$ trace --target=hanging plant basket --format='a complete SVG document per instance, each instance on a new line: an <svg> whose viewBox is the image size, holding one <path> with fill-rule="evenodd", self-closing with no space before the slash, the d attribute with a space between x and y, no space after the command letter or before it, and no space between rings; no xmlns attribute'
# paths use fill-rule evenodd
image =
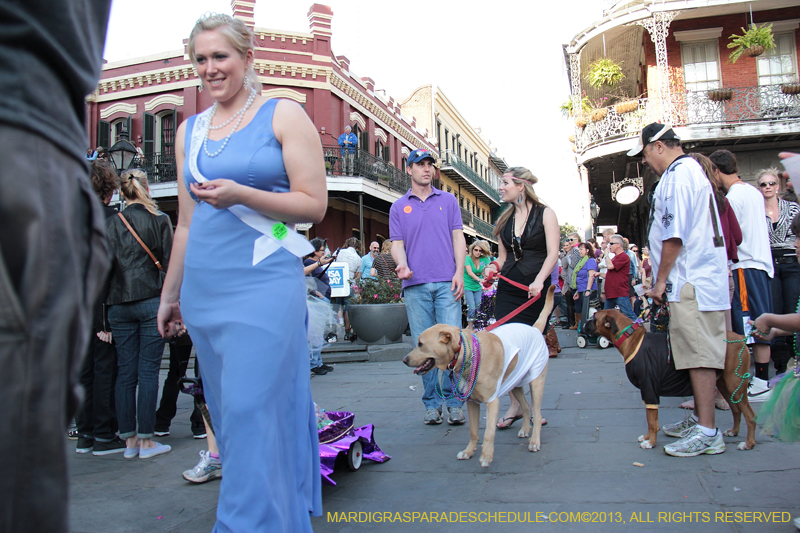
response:
<svg viewBox="0 0 800 533"><path fill-rule="evenodd" d="M587 123L587 121L584 117L580 116L576 117L574 122L577 127L582 129L586 127Z"/></svg>
<svg viewBox="0 0 800 533"><path fill-rule="evenodd" d="M729 100L731 100L733 96L733 89L715 89L708 91L708 98L713 101L718 102Z"/></svg>
<svg viewBox="0 0 800 533"><path fill-rule="evenodd" d="M599 109L595 109L590 113L589 118L591 122L597 122L606 118L608 112L608 108L601 108Z"/></svg>
<svg viewBox="0 0 800 533"><path fill-rule="evenodd" d="M783 94L790 95L795 95L800 94L800 83L796 83L794 84L785 84L781 86L781 90Z"/></svg>
<svg viewBox="0 0 800 533"><path fill-rule="evenodd" d="M749 57L755 57L759 56L764 53L765 47L757 44L743 50L742 55Z"/></svg>
<svg viewBox="0 0 800 533"><path fill-rule="evenodd" d="M631 100L629 101L622 102L615 105L615 111L619 114L623 114L632 112L637 110L639 106L639 102L636 100Z"/></svg>
<svg viewBox="0 0 800 533"><path fill-rule="evenodd" d="M734 34L729 37L730 43L726 46L732 50L729 55L729 63L735 63L741 56L754 57L760 55L765 51L775 49L775 44L772 32L772 23L760 26L753 24L746 30L742 28L742 35L738 35Z"/></svg>

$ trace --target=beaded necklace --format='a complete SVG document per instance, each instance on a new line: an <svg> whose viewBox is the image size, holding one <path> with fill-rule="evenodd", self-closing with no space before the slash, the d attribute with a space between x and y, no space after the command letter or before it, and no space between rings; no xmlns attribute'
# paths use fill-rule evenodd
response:
<svg viewBox="0 0 800 533"><path fill-rule="evenodd" d="M227 121L221 125L215 126L210 125L216 113L218 105L217 102L214 103L209 118L209 126L205 133L203 144L203 148L206 155L211 158L218 156L224 149L227 145L233 133L237 130L247 111L254 101L257 93L255 89L251 88L251 91L247 101L243 107ZM231 122L234 118L238 118L231 131L228 135L219 149L211 154L208 149L208 139L210 130L217 130L222 128Z"/></svg>
<svg viewBox="0 0 800 533"><path fill-rule="evenodd" d="M460 374L456 383L453 370L450 371L448 375L451 385L451 393L447 396L443 395L441 382L443 378L436 381L435 391L438 397L444 401L454 397L461 401L466 401L470 398L476 383L481 361L480 350L480 344L476 335L472 333L473 346L470 361L469 375L466 377L467 359L467 340L462 332L460 332L461 344L464 348L463 358L461 364ZM461 391L468 388L467 392Z"/></svg>

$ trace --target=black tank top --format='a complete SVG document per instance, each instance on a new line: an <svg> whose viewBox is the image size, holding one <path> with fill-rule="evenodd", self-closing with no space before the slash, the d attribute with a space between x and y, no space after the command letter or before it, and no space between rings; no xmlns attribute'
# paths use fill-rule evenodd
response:
<svg viewBox="0 0 800 533"><path fill-rule="evenodd" d="M514 226L514 217L510 218L500 234L501 241L506 251L506 260L503 266L502 274L507 276L509 271L516 265L523 276L535 275L539 273L547 257L547 247L543 221L544 205L534 205L529 214L527 223L520 239L521 248L523 253L519 261L515 260L512 245Z"/></svg>

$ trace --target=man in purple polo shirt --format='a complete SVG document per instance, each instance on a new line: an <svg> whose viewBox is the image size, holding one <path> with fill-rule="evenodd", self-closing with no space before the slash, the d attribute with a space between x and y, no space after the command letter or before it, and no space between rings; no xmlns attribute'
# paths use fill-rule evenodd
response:
<svg viewBox="0 0 800 533"><path fill-rule="evenodd" d="M390 237L392 241L391 253L396 264L398 277L403 280L404 295L411 333L415 346L420 333L437 323L461 327L461 300L463 293L463 275L466 247L460 209L455 197L432 187L431 183L435 170L435 159L431 152L425 149L412 151L408 158L407 171L411 178L411 189L393 204L390 211ZM442 424L443 400L437 395L435 389L439 373L436 368L422 376L424 387L422 400L426 409L424 424ZM448 412L448 423L452 425L464 424L463 403L453 397L445 401ZM446 397L451 394L450 380L445 377L441 393Z"/></svg>

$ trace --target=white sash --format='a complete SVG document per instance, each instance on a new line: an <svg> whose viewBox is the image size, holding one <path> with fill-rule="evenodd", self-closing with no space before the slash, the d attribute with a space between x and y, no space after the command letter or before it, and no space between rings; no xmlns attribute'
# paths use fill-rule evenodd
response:
<svg viewBox="0 0 800 533"><path fill-rule="evenodd" d="M263 235L254 241L253 262L254 266L281 247L300 258L314 252L314 246L294 230L294 224L286 225L269 217L240 204L229 206L228 210L244 223ZM200 173L197 162L210 122L210 115L211 107L205 111L197 115L192 132L189 157L188 161L192 175L199 184L210 181Z"/></svg>

